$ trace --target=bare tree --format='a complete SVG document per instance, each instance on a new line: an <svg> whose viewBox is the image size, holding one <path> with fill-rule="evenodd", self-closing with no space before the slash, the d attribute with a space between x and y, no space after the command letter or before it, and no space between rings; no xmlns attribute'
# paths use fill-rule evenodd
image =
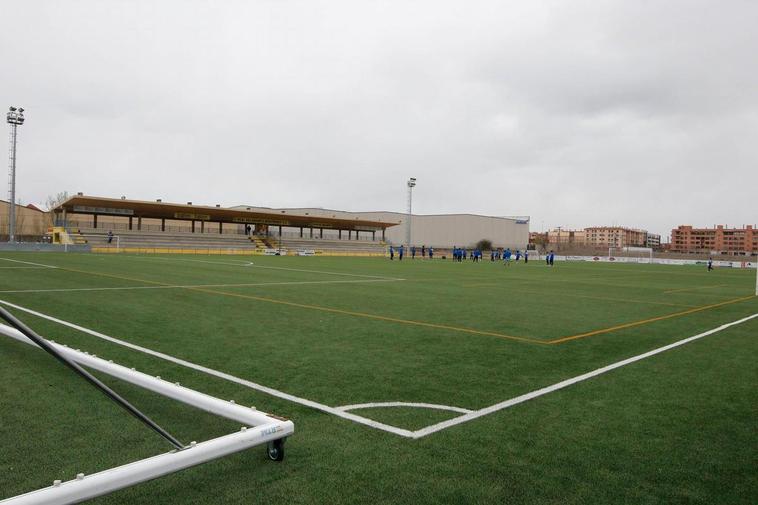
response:
<svg viewBox="0 0 758 505"><path fill-rule="evenodd" d="M17 239L24 235L28 234L28 230L26 230L26 214L22 200L19 198L17 199L16 220L16 230Z"/></svg>
<svg viewBox="0 0 758 505"><path fill-rule="evenodd" d="M69 199L69 193L66 191L57 193L56 195L49 195L46 200L45 205L48 212L52 210L59 205L65 201Z"/></svg>

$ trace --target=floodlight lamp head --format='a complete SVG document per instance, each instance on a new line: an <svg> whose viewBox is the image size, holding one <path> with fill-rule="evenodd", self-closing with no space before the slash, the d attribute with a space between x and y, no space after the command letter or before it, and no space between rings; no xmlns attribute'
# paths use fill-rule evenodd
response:
<svg viewBox="0 0 758 505"><path fill-rule="evenodd" d="M408 187L412 187L411 188L416 186L416 178L412 178L414 177L410 178L407 184L408 184Z"/></svg>
<svg viewBox="0 0 758 505"><path fill-rule="evenodd" d="M9 107L9 111L6 116L7 123L14 125L22 125L24 122L23 110L12 106Z"/></svg>

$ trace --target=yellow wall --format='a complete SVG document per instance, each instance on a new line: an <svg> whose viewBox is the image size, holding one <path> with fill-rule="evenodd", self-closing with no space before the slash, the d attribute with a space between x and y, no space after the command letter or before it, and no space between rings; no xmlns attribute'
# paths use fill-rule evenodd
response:
<svg viewBox="0 0 758 505"><path fill-rule="evenodd" d="M43 212L22 206L16 205L16 234L18 237L29 236L42 236L52 224L52 219L50 213ZM7 236L9 232L9 213L10 207L7 201L0 201L0 235Z"/></svg>

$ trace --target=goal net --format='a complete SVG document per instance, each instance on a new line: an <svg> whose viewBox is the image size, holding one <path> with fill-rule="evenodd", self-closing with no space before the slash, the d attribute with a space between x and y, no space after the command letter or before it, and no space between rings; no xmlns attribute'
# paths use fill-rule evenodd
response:
<svg viewBox="0 0 758 505"><path fill-rule="evenodd" d="M609 258L627 258L627 261L642 263L651 263L653 258L653 249L646 247L609 247L609 251L608 254Z"/></svg>

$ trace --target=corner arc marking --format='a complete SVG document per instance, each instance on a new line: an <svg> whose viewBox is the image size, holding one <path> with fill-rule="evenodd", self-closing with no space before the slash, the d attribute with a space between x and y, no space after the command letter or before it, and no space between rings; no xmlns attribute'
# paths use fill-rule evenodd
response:
<svg viewBox="0 0 758 505"><path fill-rule="evenodd" d="M370 403L366 403L340 406L334 409L345 412L353 410L373 408L385 408L398 407L421 408L450 411L465 414L475 412L471 410L459 407L437 404L418 402L374 402Z"/></svg>

